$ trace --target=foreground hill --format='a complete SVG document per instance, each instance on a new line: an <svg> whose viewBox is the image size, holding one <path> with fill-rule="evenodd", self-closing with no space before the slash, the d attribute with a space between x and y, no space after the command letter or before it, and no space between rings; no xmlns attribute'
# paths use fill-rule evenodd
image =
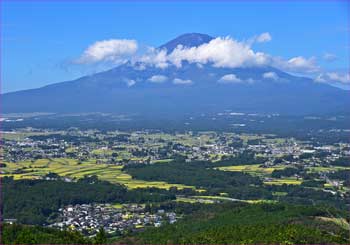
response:
<svg viewBox="0 0 350 245"><path fill-rule="evenodd" d="M33 112L73 113L80 112L108 112L147 115L182 115L196 112L203 113L227 110L257 113L277 113L291 115L349 113L349 99L348 92L326 84L316 83L312 79L294 76L272 67L266 66L238 68L222 68L214 67L210 64L202 65L184 62L180 68L173 65L164 68L159 68L152 66L145 66L141 63L132 64L127 63L110 70L70 81L58 83L40 88L9 93L2 95L2 109L4 113ZM209 42L212 38L202 34L185 34L161 46L169 51L178 45L193 47Z"/></svg>
<svg viewBox="0 0 350 245"><path fill-rule="evenodd" d="M194 212L190 215L187 215L181 220L171 225L165 225L159 228L152 228L120 238L114 237L98 236L92 239L87 238L76 232L60 231L50 228L20 225L4 225L2 231L2 244L38 244L42 243L61 244L71 244L75 243L84 244L181 244L345 244L349 244L348 231L345 226L340 223L336 217L343 214L333 209L309 206L294 206L283 204L249 204L237 203L211 204L189 204L183 203L173 204L169 203L162 206L164 208L176 206L177 212L182 209L185 213Z"/></svg>
<svg viewBox="0 0 350 245"><path fill-rule="evenodd" d="M168 225L158 228L150 228L145 231L128 238L123 239L120 243L141 244L326 244L340 244L349 242L346 230L332 223L332 216L336 214L322 208L309 206L293 206L282 204L260 204L246 205L235 203L228 203L226 204L209 206L205 207L184 219L173 225ZM323 216L330 216L328 219Z"/></svg>

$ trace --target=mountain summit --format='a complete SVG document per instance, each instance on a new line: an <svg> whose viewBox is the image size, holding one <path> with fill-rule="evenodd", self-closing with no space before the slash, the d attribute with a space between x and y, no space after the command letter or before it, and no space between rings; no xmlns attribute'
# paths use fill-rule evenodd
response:
<svg viewBox="0 0 350 245"><path fill-rule="evenodd" d="M233 68L225 68L215 67L210 64L204 64L183 62L180 68L173 65L161 68L150 66L138 67L130 63L123 64L110 70L79 78L75 80L53 84L41 88L8 93L2 96L2 109L4 113L39 112L71 113L80 112L97 112L130 113L142 115L157 115L161 114L178 115L193 113L219 112L226 110L255 113L276 113L287 115L329 114L340 113L349 113L350 111L348 91L342 90L323 83L317 83L308 78L294 76L272 67L264 66ZM193 47L209 42L214 38L204 34L191 33L182 35L160 46L170 52L179 45L187 47Z"/></svg>
<svg viewBox="0 0 350 245"><path fill-rule="evenodd" d="M178 45L182 45L182 46L190 48L191 47L196 47L209 42L214 38L206 34L194 33L187 33L182 35L181 35L174 39L164 44L159 47L161 49L167 49L168 53L172 52Z"/></svg>

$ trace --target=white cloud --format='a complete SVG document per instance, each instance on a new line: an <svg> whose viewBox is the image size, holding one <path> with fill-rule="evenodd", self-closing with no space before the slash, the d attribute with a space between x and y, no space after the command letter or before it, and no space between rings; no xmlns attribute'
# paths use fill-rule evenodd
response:
<svg viewBox="0 0 350 245"><path fill-rule="evenodd" d="M350 84L350 74L342 74L335 72L325 72L327 73L322 73L315 78L316 83L317 82L330 83L335 83Z"/></svg>
<svg viewBox="0 0 350 245"><path fill-rule="evenodd" d="M290 69L301 70L301 71L312 72L316 71L318 69L315 63L316 61L314 57L307 59L301 56L297 56L299 57L295 57L288 60L287 62Z"/></svg>
<svg viewBox="0 0 350 245"><path fill-rule="evenodd" d="M167 80L168 78L167 76L161 75L155 75L151 77L147 80L153 83L161 83Z"/></svg>
<svg viewBox="0 0 350 245"><path fill-rule="evenodd" d="M242 80L238 78L235 74L227 74L223 76L219 79L219 81L217 82L222 83L238 83L242 82Z"/></svg>
<svg viewBox="0 0 350 245"><path fill-rule="evenodd" d="M278 80L279 77L278 76L275 72L267 72L263 74L263 78L267 79Z"/></svg>
<svg viewBox="0 0 350 245"><path fill-rule="evenodd" d="M187 61L191 63L199 63L203 64L212 63L216 67L228 67L232 68L245 66L256 65L262 65L266 63L268 57L264 53L258 52L255 53L247 43L239 42L229 37L223 38L219 37L212 40L208 43L203 44L197 47L185 48L179 45L173 52L168 55L168 61L178 67L181 67L181 61Z"/></svg>
<svg viewBox="0 0 350 245"><path fill-rule="evenodd" d="M134 69L137 70L141 71L146 69L146 65L143 63L137 62L139 63L133 64Z"/></svg>
<svg viewBox="0 0 350 245"><path fill-rule="evenodd" d="M81 56L77 61L79 63L94 63L103 61L107 61L118 62L127 58L136 53L138 46L137 42L135 40L121 39L111 39L109 40L97 41L86 49Z"/></svg>
<svg viewBox="0 0 350 245"><path fill-rule="evenodd" d="M192 80L184 80L179 78L175 78L173 81L174 84L179 85L189 85L193 83Z"/></svg>
<svg viewBox="0 0 350 245"><path fill-rule="evenodd" d="M251 84L255 82L254 79L251 78L245 79L244 80L239 78L234 74L227 74L223 76L218 80L218 83L225 84L236 84L238 83Z"/></svg>
<svg viewBox="0 0 350 245"><path fill-rule="evenodd" d="M202 64L198 63L196 64L199 69L205 68L204 67Z"/></svg>
<svg viewBox="0 0 350 245"><path fill-rule="evenodd" d="M136 81L132 79L128 79L126 82L127 86L130 87L136 84Z"/></svg>
<svg viewBox="0 0 350 245"><path fill-rule="evenodd" d="M325 53L323 56L323 59L330 62L335 61L337 58L337 56L333 54L329 53Z"/></svg>
<svg viewBox="0 0 350 245"><path fill-rule="evenodd" d="M196 63L200 65L207 64L211 64L215 67L233 68L240 67L244 67L264 65L269 65L274 66L286 71L304 73L313 73L319 71L319 67L317 66L315 57L306 58L301 56L297 56L287 60L261 52L255 52L251 47L252 42L261 42L271 40L271 37L269 33L263 33L249 42L240 42L230 37L219 37L212 40L208 43L203 44L197 47L192 47L190 48L180 45L169 54L167 54L166 50L159 50L154 48L150 48L149 51L137 60L147 65L152 65L159 68L165 68L170 65L174 65L178 67L182 67L182 62L186 61L190 63Z"/></svg>
<svg viewBox="0 0 350 245"><path fill-rule="evenodd" d="M273 57L271 60L271 65L279 68L285 71L301 73L314 73L320 70L320 67L317 65L315 57L305 58L301 56L297 56L292 58L288 60L285 60L279 57Z"/></svg>
<svg viewBox="0 0 350 245"><path fill-rule="evenodd" d="M146 53L139 58L138 57L137 61L145 64L152 65L158 68L163 68L161 69L168 67L169 64L168 61L167 51L165 50L159 50L152 47L150 47Z"/></svg>
<svg viewBox="0 0 350 245"><path fill-rule="evenodd" d="M321 68L317 65L315 57L306 58L302 56L298 56L288 59L272 56L266 53L254 51L251 46L255 42L267 42L272 39L269 33L265 32L247 41L238 41L230 37L217 37L209 42L196 47L184 47L180 45L169 54L164 50L160 50L150 46L144 55L136 55L139 46L135 40L117 39L106 40L97 42L88 47L77 61L80 63L90 63L105 64L104 61L114 62L112 64L123 63L130 60L136 70L144 70L148 66L164 69L171 65L181 67L183 62L196 63L199 68L206 64L210 64L216 67L228 68L249 67L263 65L276 67L287 72L293 72L303 74L320 72ZM324 58L330 59L332 55L328 54ZM151 82L157 80L157 78L150 79Z"/></svg>
<svg viewBox="0 0 350 245"><path fill-rule="evenodd" d="M271 33L266 32L261 34L255 38L255 41L259 43L268 42L272 40L272 38L270 34Z"/></svg>

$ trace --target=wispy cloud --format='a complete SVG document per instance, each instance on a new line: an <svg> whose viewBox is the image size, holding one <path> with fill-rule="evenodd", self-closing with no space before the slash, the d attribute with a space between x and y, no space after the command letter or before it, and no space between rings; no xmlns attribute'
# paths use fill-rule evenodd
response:
<svg viewBox="0 0 350 245"><path fill-rule="evenodd" d="M327 73L322 73L315 78L316 83L317 82L328 83L337 83L346 84L350 84L350 75L345 73L329 72L325 72Z"/></svg>
<svg viewBox="0 0 350 245"><path fill-rule="evenodd" d="M317 64L316 58L314 57L306 58L302 56L298 56L285 60L285 59L278 57L271 57L271 60L270 65L271 65L280 69L288 72L305 73L315 73L320 71L320 67Z"/></svg>
<svg viewBox="0 0 350 245"><path fill-rule="evenodd" d="M242 83L247 84L251 84L255 82L254 79L250 78L246 79L242 79L238 77L234 74L227 74L223 76L218 80L218 83L223 84L237 84Z"/></svg>
<svg viewBox="0 0 350 245"><path fill-rule="evenodd" d="M132 79L127 79L126 82L127 86L130 87L136 84L136 81Z"/></svg>
<svg viewBox="0 0 350 245"><path fill-rule="evenodd" d="M278 76L275 72L267 72L263 74L263 78L265 79L278 80L279 77Z"/></svg>
<svg viewBox="0 0 350 245"><path fill-rule="evenodd" d="M167 76L161 75L155 75L151 77L147 80L153 83L161 83L165 82L168 78Z"/></svg>
<svg viewBox="0 0 350 245"><path fill-rule="evenodd" d="M176 78L173 80L173 84L180 85L188 85L193 84L192 80L187 79L189 80L187 80L178 78Z"/></svg>
<svg viewBox="0 0 350 245"><path fill-rule="evenodd" d="M329 53L325 53L323 56L323 59L329 62L335 61L337 58L337 56L333 54Z"/></svg>
<svg viewBox="0 0 350 245"><path fill-rule="evenodd" d="M256 37L255 40L256 42L261 43L268 42L272 40L272 38L270 34L271 33L266 32L264 33L263 33Z"/></svg>
<svg viewBox="0 0 350 245"><path fill-rule="evenodd" d="M242 80L238 78L235 74L227 74L223 76L217 81L220 83L241 83L242 81Z"/></svg>

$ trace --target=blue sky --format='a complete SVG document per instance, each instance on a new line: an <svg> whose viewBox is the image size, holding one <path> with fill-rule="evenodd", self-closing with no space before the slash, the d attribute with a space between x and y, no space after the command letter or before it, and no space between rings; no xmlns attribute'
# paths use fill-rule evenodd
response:
<svg viewBox="0 0 350 245"><path fill-rule="evenodd" d="M296 2L292 1L279 3L275 1L262 3L249 1L245 3L241 2L193 2L189 3L172 1L167 3L155 2L135 2L129 3L106 1L108 2L79 1L45 2L41 1L27 3L6 1L2 3L1 26L2 92L6 92L38 87L48 84L72 79L98 70L91 65L88 66L73 64L89 46L98 41L112 39L136 39L139 45L148 45L156 47L181 34L189 32L196 32L208 34L212 36L225 36L229 35L236 40L243 41L265 32L271 34L272 40L265 43L258 43L254 45L254 50L263 52L288 59L299 56L307 58L312 57L323 72L345 72L349 65L349 28L348 21L349 3L345 1L330 1L324 2L318 1ZM328 54L328 60L324 55Z"/></svg>

